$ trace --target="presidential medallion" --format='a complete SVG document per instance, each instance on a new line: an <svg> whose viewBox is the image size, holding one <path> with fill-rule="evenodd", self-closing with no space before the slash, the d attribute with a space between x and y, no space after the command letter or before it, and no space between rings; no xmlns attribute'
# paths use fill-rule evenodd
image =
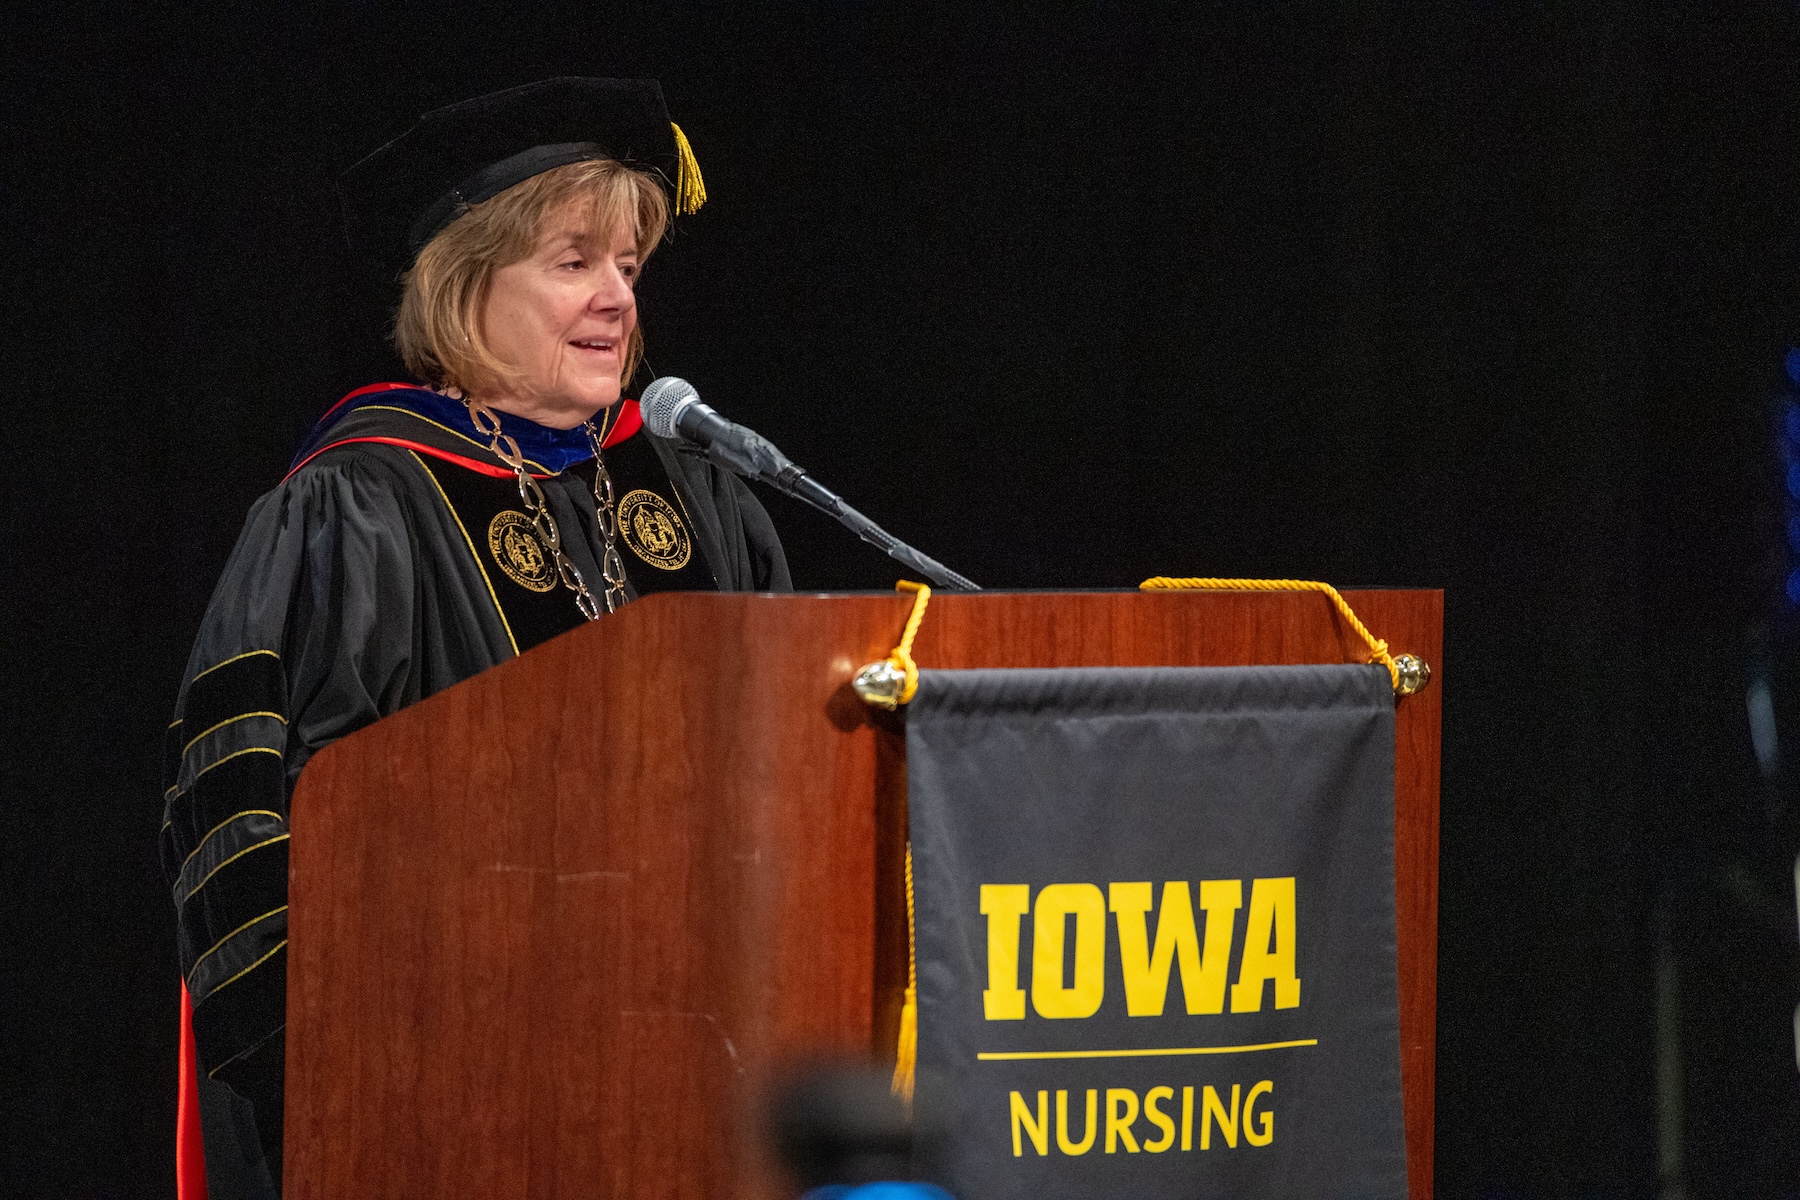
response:
<svg viewBox="0 0 1800 1200"><path fill-rule="evenodd" d="M548 592L556 586L557 574L549 555L538 538L528 517L516 511L503 510L494 517L488 528L488 545L495 562L508 577L521 586L536 592Z"/></svg>
<svg viewBox="0 0 1800 1200"><path fill-rule="evenodd" d="M679 570L690 561L692 550L691 539L675 508L660 496L648 490L640 489L628 492L618 504L620 539L642 560L659 569L671 571Z"/></svg>

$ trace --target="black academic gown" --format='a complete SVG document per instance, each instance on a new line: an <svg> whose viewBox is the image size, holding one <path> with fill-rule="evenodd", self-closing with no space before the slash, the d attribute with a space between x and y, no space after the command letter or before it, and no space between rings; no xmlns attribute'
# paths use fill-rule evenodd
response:
<svg viewBox="0 0 1800 1200"><path fill-rule="evenodd" d="M177 908L180 961L192 1000L210 1200L278 1193L284 1038L288 798L302 766L324 745L584 622L528 524L515 478L474 435L464 412L432 393L396 386L354 394L315 431L296 470L254 505L202 622L169 729L162 856ZM791 586L783 553L767 513L743 483L681 445L636 429L636 405L626 401L607 413L605 458L621 514L620 546L631 598L659 590L787 591ZM569 437L507 417L552 510L566 552L598 601L603 592L591 462L566 462L583 451Z"/></svg>

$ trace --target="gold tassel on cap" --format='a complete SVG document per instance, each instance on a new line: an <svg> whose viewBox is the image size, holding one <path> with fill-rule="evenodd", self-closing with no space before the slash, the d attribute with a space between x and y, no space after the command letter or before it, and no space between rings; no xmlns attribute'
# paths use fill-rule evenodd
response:
<svg viewBox="0 0 1800 1200"><path fill-rule="evenodd" d="M690 144L680 127L672 122L671 126L676 144L678 163L678 173L676 183L676 215L687 215L698 211L706 201L706 192L702 176Z"/></svg>

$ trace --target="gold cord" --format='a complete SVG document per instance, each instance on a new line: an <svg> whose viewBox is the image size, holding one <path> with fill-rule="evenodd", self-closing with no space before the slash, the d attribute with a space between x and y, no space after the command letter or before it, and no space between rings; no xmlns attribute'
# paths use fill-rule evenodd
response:
<svg viewBox="0 0 1800 1200"><path fill-rule="evenodd" d="M912 855L909 840L905 857L905 884L908 942L908 985L905 991L897 1043L896 1063L892 1083L892 1091L910 1104L914 1094L917 1052L917 995L913 869Z"/></svg>
<svg viewBox="0 0 1800 1200"><path fill-rule="evenodd" d="M920 627L931 596L931 588L926 584L903 580L896 582L896 591L909 591L916 594L914 604L899 642L886 660L905 675L905 682L898 699L899 704L909 703L916 693L918 686L918 667L911 653L911 647Z"/></svg>
<svg viewBox="0 0 1800 1200"><path fill-rule="evenodd" d="M1285 579L1178 578L1158 576L1143 581L1139 586L1141 590L1311 591L1328 595L1340 613L1367 645L1370 651L1369 662L1382 664L1388 671L1396 689L1402 688L1401 673L1385 641L1375 637L1360 620L1335 587L1323 582Z"/></svg>
<svg viewBox="0 0 1800 1200"><path fill-rule="evenodd" d="M917 994L913 860L909 841L906 848L904 868L908 947L908 985L905 990L897 1042L896 1063L892 1083L892 1091L910 1104L914 1093L917 1051ZM917 693L919 670L911 650L930 600L931 588L926 584L903 580L896 583L896 590L914 592L915 600L900 640L888 657L888 663L905 676L904 685L897 699L900 704L908 703Z"/></svg>

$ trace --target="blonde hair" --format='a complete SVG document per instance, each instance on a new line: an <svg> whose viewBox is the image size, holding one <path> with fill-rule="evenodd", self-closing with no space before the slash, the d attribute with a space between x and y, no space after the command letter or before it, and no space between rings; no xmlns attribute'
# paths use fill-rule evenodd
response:
<svg viewBox="0 0 1800 1200"><path fill-rule="evenodd" d="M587 229L600 236L623 227L634 232L640 267L663 238L669 219L668 200L655 177L612 160L591 160L561 166L535 176L465 210L432 238L403 277L403 293L394 328L394 343L408 369L432 386L457 389L474 397L517 378L517 371L495 355L483 336L481 317L495 270L525 258L535 247L547 217L573 205L587 220ZM642 355L642 332L634 326L623 358L621 383L629 381Z"/></svg>

